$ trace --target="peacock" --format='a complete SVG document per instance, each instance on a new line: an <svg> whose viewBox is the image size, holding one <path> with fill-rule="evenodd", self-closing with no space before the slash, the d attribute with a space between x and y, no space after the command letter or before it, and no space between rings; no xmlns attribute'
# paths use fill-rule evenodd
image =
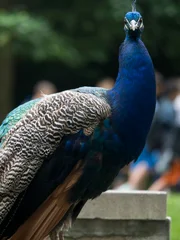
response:
<svg viewBox="0 0 180 240"><path fill-rule="evenodd" d="M119 66L117 78L114 87L109 90L97 87L82 87L49 95L44 95L40 98L26 103L13 110L6 118L0 128L1 147L0 152L0 239L22 240L41 240L58 228L62 231L59 238L63 238L63 233L75 220L87 200L95 198L108 189L121 168L137 159L143 148L150 128L154 113L156 100L155 79L153 63L149 54L141 39L144 26L141 14L136 11L136 1L132 2L132 11L125 14L124 23L125 39L119 49Z"/></svg>

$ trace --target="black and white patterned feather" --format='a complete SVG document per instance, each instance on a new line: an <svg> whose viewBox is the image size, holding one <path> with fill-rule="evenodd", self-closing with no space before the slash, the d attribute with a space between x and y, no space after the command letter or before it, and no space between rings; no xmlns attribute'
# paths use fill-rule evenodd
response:
<svg viewBox="0 0 180 240"><path fill-rule="evenodd" d="M63 136L76 133L82 129L85 135L90 135L99 123L110 115L111 109L109 105L106 101L91 94L87 94L75 91L65 91L63 92L43 97L41 101L36 104L28 112L9 132L5 137L2 147L0 150L0 223L1 223L20 193L25 190L32 180L45 159L51 154L53 153L60 143Z"/></svg>

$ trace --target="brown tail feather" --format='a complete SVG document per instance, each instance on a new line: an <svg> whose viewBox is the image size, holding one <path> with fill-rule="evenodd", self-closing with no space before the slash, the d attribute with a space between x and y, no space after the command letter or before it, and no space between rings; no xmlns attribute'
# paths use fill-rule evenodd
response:
<svg viewBox="0 0 180 240"><path fill-rule="evenodd" d="M68 202L68 197L69 191L78 180L80 177L82 173L82 167L83 169L81 162L79 162L65 180L62 185L58 186L56 189L40 207L34 213L17 231L11 238L10 240L41 240L45 238L54 228L60 221L64 216L71 206L73 204Z"/></svg>

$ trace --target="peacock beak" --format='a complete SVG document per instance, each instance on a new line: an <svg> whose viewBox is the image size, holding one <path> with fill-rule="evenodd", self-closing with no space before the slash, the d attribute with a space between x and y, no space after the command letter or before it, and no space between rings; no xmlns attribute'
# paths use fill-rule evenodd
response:
<svg viewBox="0 0 180 240"><path fill-rule="evenodd" d="M130 23L130 28L133 32L134 31L138 28L137 23L135 20L132 20Z"/></svg>

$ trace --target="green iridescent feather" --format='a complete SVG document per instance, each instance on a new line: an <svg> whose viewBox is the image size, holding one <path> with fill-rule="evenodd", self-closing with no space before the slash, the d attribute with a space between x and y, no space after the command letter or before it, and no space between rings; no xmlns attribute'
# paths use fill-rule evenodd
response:
<svg viewBox="0 0 180 240"><path fill-rule="evenodd" d="M22 118L27 112L28 111L38 102L39 102L41 98L39 98L27 102L19 106L13 110L7 115L5 119L2 123L0 127L0 141L1 139L0 147L3 141L2 139L3 139L11 128L16 125L17 122L22 119Z"/></svg>

